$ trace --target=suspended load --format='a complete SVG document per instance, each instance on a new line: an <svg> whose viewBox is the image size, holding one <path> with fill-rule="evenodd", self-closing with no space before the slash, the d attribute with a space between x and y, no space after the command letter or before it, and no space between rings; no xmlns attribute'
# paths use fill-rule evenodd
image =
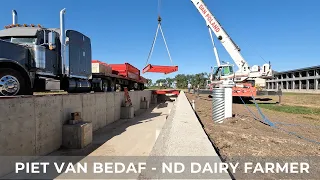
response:
<svg viewBox="0 0 320 180"><path fill-rule="evenodd" d="M162 73L167 74L178 71L178 66L169 66L153 65L149 64L143 69L143 73L149 72Z"/></svg>
<svg viewBox="0 0 320 180"><path fill-rule="evenodd" d="M161 27L161 20L162 20L160 16L160 0L158 2L159 13L158 20L158 25L154 39L152 45L151 49L149 53L146 65L142 72L144 73L149 72L158 73L162 73L167 74L178 71L178 66L174 65L170 66L154 65L148 63L149 59L151 58L156 40L158 35L159 29L160 29L161 34L164 41L169 58L171 62L172 65L173 63L165 38L163 31Z"/></svg>

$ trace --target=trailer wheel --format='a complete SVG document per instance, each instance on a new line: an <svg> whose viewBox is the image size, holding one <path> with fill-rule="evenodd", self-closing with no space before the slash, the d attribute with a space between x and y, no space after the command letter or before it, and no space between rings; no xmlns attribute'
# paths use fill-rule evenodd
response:
<svg viewBox="0 0 320 180"><path fill-rule="evenodd" d="M31 94L31 89L26 81L19 72L13 69L5 68L0 68L0 95L3 96L11 96L27 94Z"/></svg>

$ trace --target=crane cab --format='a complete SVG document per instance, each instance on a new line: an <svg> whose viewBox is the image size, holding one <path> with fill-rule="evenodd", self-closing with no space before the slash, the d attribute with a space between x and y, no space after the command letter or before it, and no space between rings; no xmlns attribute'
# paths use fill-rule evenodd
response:
<svg viewBox="0 0 320 180"><path fill-rule="evenodd" d="M223 65L214 67L213 72L212 70L212 75L214 80L222 80L234 75L233 65L229 64L227 64Z"/></svg>

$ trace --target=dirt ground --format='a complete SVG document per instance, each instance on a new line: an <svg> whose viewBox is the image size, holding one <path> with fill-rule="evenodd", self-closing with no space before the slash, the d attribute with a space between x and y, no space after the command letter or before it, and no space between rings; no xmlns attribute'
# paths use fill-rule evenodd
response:
<svg viewBox="0 0 320 180"><path fill-rule="evenodd" d="M200 95L199 99L195 95L186 93L189 101L195 100L196 111L203 125L206 132L220 153L222 158L226 159L233 156L279 156L320 156L320 145L298 137L288 133L289 131L314 141L320 142L320 117L295 114L291 114L263 109L262 110L265 115L270 121L280 123L289 123L294 125L275 124L281 129L277 129L266 125L254 119L253 117L243 104L233 104L233 112L236 116L229 119L220 124L212 122L212 99L207 97L209 95ZM247 106L258 117L260 117L258 112L255 106ZM299 98L295 97L298 101L291 101L299 104Z"/></svg>

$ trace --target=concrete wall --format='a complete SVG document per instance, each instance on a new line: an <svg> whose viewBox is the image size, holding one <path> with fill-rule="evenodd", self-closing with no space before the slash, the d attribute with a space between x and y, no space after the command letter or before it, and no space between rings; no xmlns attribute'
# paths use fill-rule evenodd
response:
<svg viewBox="0 0 320 180"><path fill-rule="evenodd" d="M111 123L120 119L120 111L122 103L124 100L124 92L109 92L107 93L81 94L57 95L22 97L8 98L0 98L0 156L39 156L47 154L58 149L62 143L62 127L71 117L71 112L80 112L84 121L92 122L93 130L97 130ZM150 103L151 97L151 91L137 91L135 92L129 92L135 111L140 110L140 101L144 96Z"/></svg>

